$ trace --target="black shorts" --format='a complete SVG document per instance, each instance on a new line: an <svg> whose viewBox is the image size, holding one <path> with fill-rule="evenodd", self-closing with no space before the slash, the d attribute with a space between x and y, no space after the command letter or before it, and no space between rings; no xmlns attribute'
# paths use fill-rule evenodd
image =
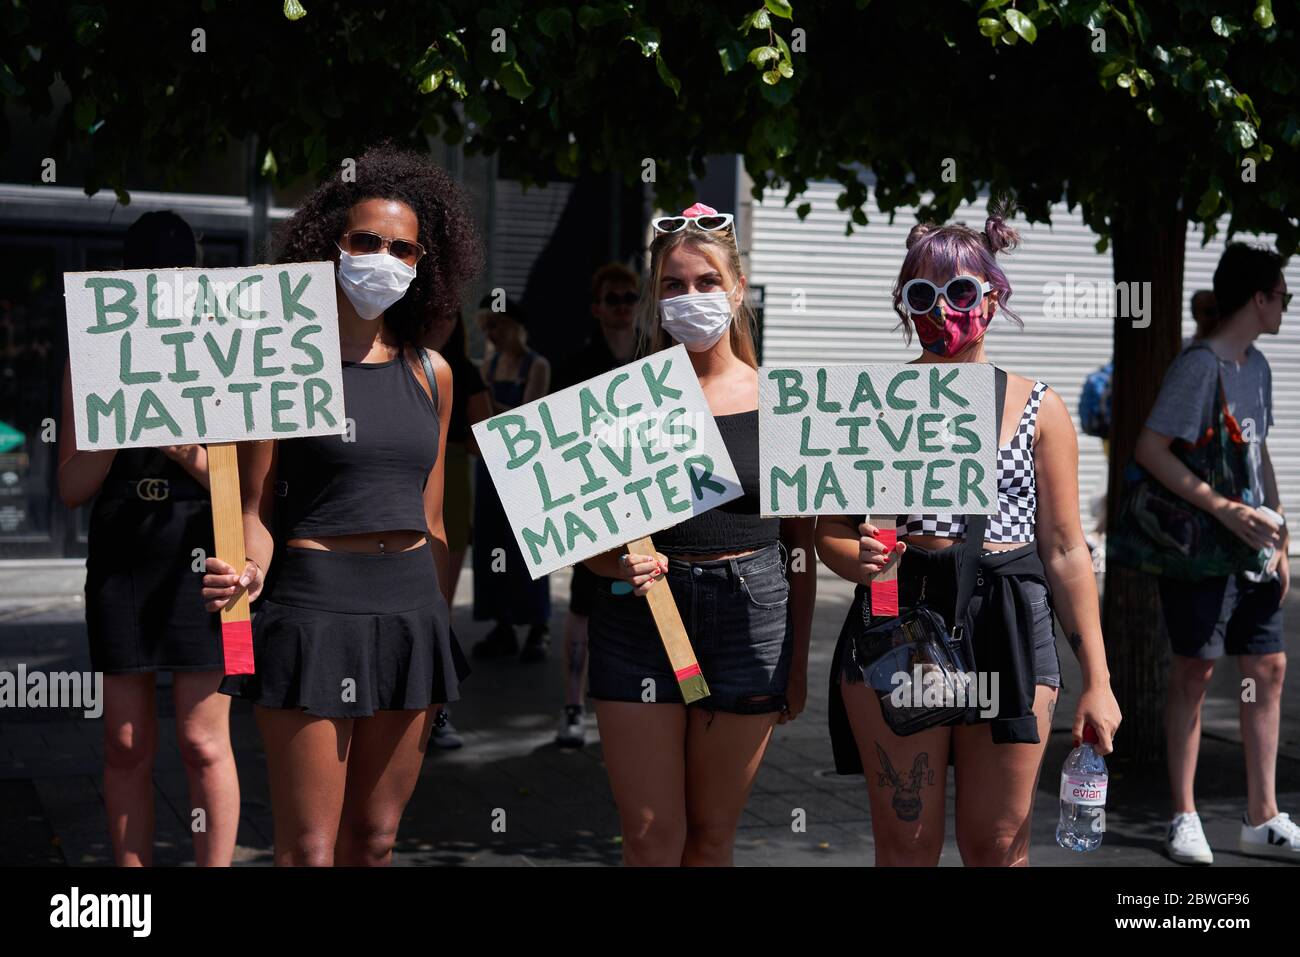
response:
<svg viewBox="0 0 1300 957"><path fill-rule="evenodd" d="M610 580L604 581L602 587L602 579L583 564L578 562L573 568L570 590L569 610L573 615L590 616L592 609L593 597L597 589L603 587L608 588Z"/></svg>
<svg viewBox="0 0 1300 957"><path fill-rule="evenodd" d="M1240 575L1190 581L1161 578L1159 584L1162 607L1173 653L1181 656L1202 659L1213 659L1224 655L1260 655L1283 651L1285 646L1282 627L1281 582L1277 577L1261 582L1251 581Z"/></svg>

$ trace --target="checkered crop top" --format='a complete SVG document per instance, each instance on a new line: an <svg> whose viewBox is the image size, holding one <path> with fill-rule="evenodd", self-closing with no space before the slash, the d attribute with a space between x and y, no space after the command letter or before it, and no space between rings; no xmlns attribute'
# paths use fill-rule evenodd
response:
<svg viewBox="0 0 1300 957"><path fill-rule="evenodd" d="M1027 543L1035 540L1036 496L1033 448L1037 413L1047 385L1040 381L1035 381L1015 433L1007 444L999 447L997 455L998 490L998 513L990 516L985 541L1003 543ZM923 534L949 538L964 537L964 516L959 514L897 515L896 532L898 536Z"/></svg>

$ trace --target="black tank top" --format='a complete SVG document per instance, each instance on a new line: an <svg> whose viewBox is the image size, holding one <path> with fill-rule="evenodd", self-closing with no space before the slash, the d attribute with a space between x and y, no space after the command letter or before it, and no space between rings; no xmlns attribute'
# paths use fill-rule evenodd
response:
<svg viewBox="0 0 1300 957"><path fill-rule="evenodd" d="M427 372L434 398L432 403L403 355L382 363L342 362L342 376L348 433L279 440L276 491L277 524L286 539L404 530L428 531L422 495L438 453L439 427L436 378Z"/></svg>
<svg viewBox="0 0 1300 957"><path fill-rule="evenodd" d="M667 555L717 553L760 548L779 540L780 518L760 518L758 411L753 411L714 417L744 493L739 497L654 534L652 538L656 549Z"/></svg>

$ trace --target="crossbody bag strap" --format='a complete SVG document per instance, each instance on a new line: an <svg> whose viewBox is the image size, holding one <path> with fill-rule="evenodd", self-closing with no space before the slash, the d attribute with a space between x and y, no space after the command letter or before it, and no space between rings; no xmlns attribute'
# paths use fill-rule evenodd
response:
<svg viewBox="0 0 1300 957"><path fill-rule="evenodd" d="M970 601L974 591L988 520L987 515L966 515L964 524L965 540L953 618L954 635L958 628L962 628ZM1004 370L995 367L995 440L999 445L1008 377Z"/></svg>
<svg viewBox="0 0 1300 957"><path fill-rule="evenodd" d="M432 363L427 349L420 347L417 349L423 366L424 371L429 383L435 413L440 415L439 394L438 384Z"/></svg>

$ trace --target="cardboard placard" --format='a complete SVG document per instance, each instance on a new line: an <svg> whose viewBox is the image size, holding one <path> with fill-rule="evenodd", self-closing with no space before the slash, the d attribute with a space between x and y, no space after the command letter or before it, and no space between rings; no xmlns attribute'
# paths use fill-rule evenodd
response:
<svg viewBox="0 0 1300 957"><path fill-rule="evenodd" d="M475 437L533 579L657 532L742 495L736 473L684 347L679 345L473 425Z"/></svg>
<svg viewBox="0 0 1300 957"><path fill-rule="evenodd" d="M996 514L997 494L994 369L985 363L918 363L908 364L766 366L759 369L760 491L763 516L802 516L822 514L892 514L923 513Z"/></svg>
<svg viewBox="0 0 1300 957"><path fill-rule="evenodd" d="M72 385L78 449L90 450L286 438L345 431L333 263L301 263L241 268L131 270L64 274Z"/></svg>

